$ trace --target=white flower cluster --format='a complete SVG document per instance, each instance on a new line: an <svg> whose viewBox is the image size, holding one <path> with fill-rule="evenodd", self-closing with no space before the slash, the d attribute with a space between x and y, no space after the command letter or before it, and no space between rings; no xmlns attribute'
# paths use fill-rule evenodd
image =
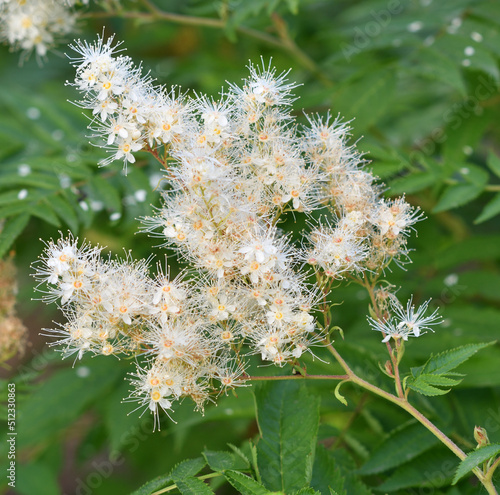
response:
<svg viewBox="0 0 500 495"><path fill-rule="evenodd" d="M329 115L324 122L321 116L315 119L309 118L310 126L305 132L302 140L305 154L314 166L321 170L326 177L326 182L323 186L324 194L331 208L330 212L331 218L319 222L319 225L313 227L309 236L312 247L307 253L306 260L309 264L319 267L327 276L336 278L365 271L377 272L386 268L392 260L400 264L404 263L407 258L406 238L414 223L422 218L420 212L412 207L402 198L394 200L387 200L381 197L382 190L372 173L362 168L365 162L355 149L347 144L349 128L336 119L331 123Z"/></svg>
<svg viewBox="0 0 500 495"><path fill-rule="evenodd" d="M79 247L77 241L71 237L47 244L43 258L36 268L35 278L48 285L45 301L59 300L68 321L59 328L47 331L48 335L57 339L52 345L61 346L64 356L75 355L78 360L87 352L104 355L137 354L145 357L146 364L139 367L132 381L136 388L130 398L153 411L157 419L158 408L169 409L173 401L189 395L200 409L215 389L223 390L243 383L237 381L243 371L243 364L230 355L231 338L223 331L230 332L230 326L225 322L218 326L213 322L221 319L221 305L217 307L218 317L214 319L207 317L213 310L209 299L202 296L194 285L189 286L179 277L172 280L160 270L155 278L150 277L147 261L133 262L128 255L125 259L102 259L101 248L84 244Z"/></svg>
<svg viewBox="0 0 500 495"><path fill-rule="evenodd" d="M15 50L22 50L28 54L35 50L38 57L44 57L49 49L53 47L61 38L75 30L77 17L72 7L77 1L73 0L0 0L0 41L5 41ZM88 4L88 0L78 2Z"/></svg>
<svg viewBox="0 0 500 495"><path fill-rule="evenodd" d="M151 150L162 144L166 145L179 139L186 130L189 108L185 105L182 95L176 95L174 88L170 93L161 87L154 87L150 78L142 75L141 67L135 67L130 57L117 54L119 45L112 46L113 36L105 44L100 37L96 43L91 44L79 40L73 48L80 56L72 59L72 63L77 69L77 75L73 85L84 94L84 99L78 103L82 108L91 109L95 118L91 127L97 135L104 138L104 145L112 154L101 164L106 164L121 158L127 163L135 163L134 153L142 149Z"/></svg>
<svg viewBox="0 0 500 495"><path fill-rule="evenodd" d="M244 353L260 355L262 359L280 366L297 360L323 337L313 314L330 281L384 271L391 260L406 256L406 235L420 216L403 198L387 202L355 149L347 144L349 128L337 119L310 117L308 125L299 128L291 115L293 84L269 65L249 66L250 74L241 87L232 83L217 101L201 94L193 98L159 87L109 40L92 43L78 41L73 48L80 55L72 60L78 71L73 85L84 95L79 104L94 114L90 127L111 153L104 163L119 159L134 164L136 151L150 151L166 169L166 178L171 186L155 216L144 218L144 230L158 237L196 270L196 276L171 279L161 272L154 279L149 276L146 262L133 263L131 259L102 261L99 248L78 247L72 238L49 244L35 276L50 286L46 300L60 299L69 321L55 332L68 353L82 354L87 351L104 354L134 353L143 357L132 382L136 388L130 396L156 413L160 407L168 411L173 400L189 395L200 408L210 395L244 382ZM280 216L289 211L308 213L311 230L306 247L293 246L290 236L279 228ZM305 282L311 270L303 269L308 263L319 280L314 286ZM317 221L310 213L321 208L325 219Z"/></svg>

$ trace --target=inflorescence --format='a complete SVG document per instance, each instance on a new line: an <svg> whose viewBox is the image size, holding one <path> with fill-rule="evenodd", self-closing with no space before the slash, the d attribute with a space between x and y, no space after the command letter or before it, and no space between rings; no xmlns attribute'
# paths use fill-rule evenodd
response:
<svg viewBox="0 0 500 495"><path fill-rule="evenodd" d="M75 31L78 18L74 8L75 4L88 4L88 0L0 0L0 40L9 44L13 50L22 50L25 57L34 51L39 59L46 56L47 51L51 49L67 35Z"/></svg>
<svg viewBox="0 0 500 495"><path fill-rule="evenodd" d="M78 54L72 61L76 69L76 80L70 83L83 95L78 105L92 112L91 134L109 154L103 165L118 159L133 165L138 151L151 152L163 166L170 188L163 194L163 204L153 216L144 218L142 230L161 239L161 244L173 249L191 268L172 279L168 267L151 277L148 261L102 258L100 248L79 244L73 237L49 242L34 274L41 284L47 283L45 300L60 302L68 322L49 332L66 355L136 355L137 370L131 381L134 387L129 399L152 411L157 421L159 408L169 412L174 401L190 396L200 410L205 402L244 382L247 355L255 354L278 366L292 363L325 339L325 331L314 318L321 300L333 282L383 272L392 260L403 264L408 257L407 236L421 215L403 199L387 200L359 152L349 142L349 126L338 118L307 116L307 125L298 125L291 114L294 85L287 80L288 72L278 74L271 65L249 65L250 74L241 86L230 84L217 100L204 95L187 96L175 88L158 87L111 39L91 44L79 41L72 47ZM395 306L395 318L407 318L405 329L393 318L386 323L374 320L374 329L384 331L384 339L417 336L436 322L434 317L419 319L424 311L414 312L411 305L406 310ZM280 218L289 211L307 213L310 228L301 247L293 244L289 235L280 228ZM308 282L316 274L316 284Z"/></svg>

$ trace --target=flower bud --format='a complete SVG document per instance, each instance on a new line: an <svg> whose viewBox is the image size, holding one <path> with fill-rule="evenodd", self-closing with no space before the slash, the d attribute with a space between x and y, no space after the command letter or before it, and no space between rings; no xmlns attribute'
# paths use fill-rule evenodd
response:
<svg viewBox="0 0 500 495"><path fill-rule="evenodd" d="M489 439L487 433L487 432L484 428L477 426L475 426L474 431L474 437L477 443L478 443L477 448L483 447L490 444Z"/></svg>

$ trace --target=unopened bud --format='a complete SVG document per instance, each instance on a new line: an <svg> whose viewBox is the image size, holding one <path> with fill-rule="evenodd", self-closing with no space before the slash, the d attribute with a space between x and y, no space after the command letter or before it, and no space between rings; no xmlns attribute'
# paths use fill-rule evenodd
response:
<svg viewBox="0 0 500 495"><path fill-rule="evenodd" d="M477 443L477 448L482 447L483 447L490 444L489 439L487 433L487 432L484 428L477 426L475 426L474 431L474 437Z"/></svg>
<svg viewBox="0 0 500 495"><path fill-rule="evenodd" d="M389 360L387 361L386 362L384 367L386 372L389 376L394 376L393 368L392 364Z"/></svg>

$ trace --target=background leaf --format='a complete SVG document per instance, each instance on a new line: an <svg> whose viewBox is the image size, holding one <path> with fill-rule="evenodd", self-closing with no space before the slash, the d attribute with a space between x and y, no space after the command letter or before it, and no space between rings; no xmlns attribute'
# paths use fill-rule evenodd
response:
<svg viewBox="0 0 500 495"><path fill-rule="evenodd" d="M399 427L390 433L389 437L383 441L381 445L373 451L369 459L358 471L361 475L374 474L386 471L409 461L439 444L439 440L429 431L419 423L412 423Z"/></svg>
<svg viewBox="0 0 500 495"><path fill-rule="evenodd" d="M264 485L272 490L281 490L287 492L298 490L308 485L311 480L317 431L319 422L319 399L307 391L303 384L287 381L269 382L254 389L258 423L261 436L257 445L257 456L259 471Z"/></svg>
<svg viewBox="0 0 500 495"><path fill-rule="evenodd" d="M0 231L0 258L2 258L8 251L16 239L21 233L28 223L30 216L28 213L22 213L18 215L10 218L5 222Z"/></svg>
<svg viewBox="0 0 500 495"><path fill-rule="evenodd" d="M481 213L475 220L475 223L481 223L492 218L500 213L500 193L497 193L491 201L486 204Z"/></svg>
<svg viewBox="0 0 500 495"><path fill-rule="evenodd" d="M482 186L474 184L457 184L459 185L448 186L443 193L435 207L433 209L433 213L438 213L464 205L468 203L480 195L484 188Z"/></svg>

